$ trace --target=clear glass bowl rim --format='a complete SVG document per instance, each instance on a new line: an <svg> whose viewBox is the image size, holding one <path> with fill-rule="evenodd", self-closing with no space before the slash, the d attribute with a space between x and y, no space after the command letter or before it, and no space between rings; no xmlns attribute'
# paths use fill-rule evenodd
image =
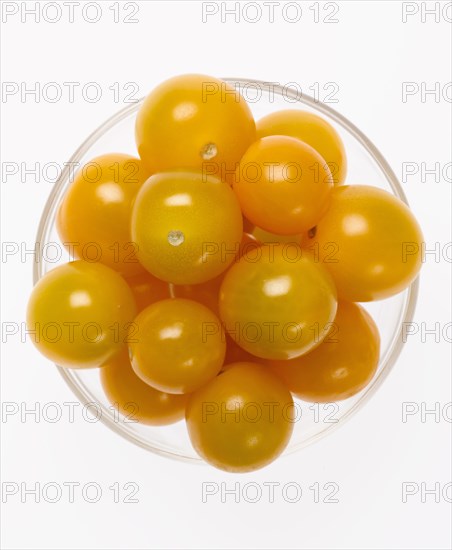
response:
<svg viewBox="0 0 452 550"><path fill-rule="evenodd" d="M376 147L352 122L329 106L293 89L264 81L239 78L223 78L227 83L240 87L253 86L263 90L270 89L275 93L308 106L332 119L356 139L372 157L384 175L395 195L408 205L404 191L395 174L386 160ZM416 307L419 285L419 277L407 288L407 295L401 315L398 331L394 334L389 352L384 363L379 366L379 372L358 400L338 421L300 443L287 449L285 454L296 452L326 436L343 424L368 402L382 384L394 366L404 344L402 337L402 326L412 321ZM79 147L68 161L54 185L44 208L37 233L36 242L43 243L51 225L51 214L56 208L64 191L65 184L70 173L70 167L80 159L100 137L122 120L138 109L144 98L139 101L123 108L108 119L92 133L88 137ZM112 420L111 413L100 403L99 406L102 410L100 420L114 432L140 447L159 455L191 463L204 464L201 458L196 458L172 451L159 448ZM94 403L89 391L79 380L76 381L71 370L55 365L59 372L71 390L84 406ZM35 285L43 275L43 262L35 258L33 273L33 282Z"/></svg>

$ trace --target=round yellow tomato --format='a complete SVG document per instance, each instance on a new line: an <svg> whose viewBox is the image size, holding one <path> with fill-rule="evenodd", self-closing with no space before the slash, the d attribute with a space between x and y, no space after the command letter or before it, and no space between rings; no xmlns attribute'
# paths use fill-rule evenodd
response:
<svg viewBox="0 0 452 550"><path fill-rule="evenodd" d="M306 250L328 269L334 279L340 298L348 301L363 302L387 298L405 289L416 278L422 263L422 232L413 214L406 204L386 191L374 187L361 185L339 186L333 190L329 210L311 233L312 238L304 239L302 243Z"/></svg>
<svg viewBox="0 0 452 550"><path fill-rule="evenodd" d="M78 171L62 202L57 215L57 229L63 243L74 253L75 257L89 261L99 261L126 276L137 274L144 271L136 256L136 247L132 240L130 232L130 224L133 204L138 191L149 175L139 159L123 154L107 154L93 159Z"/></svg>
<svg viewBox="0 0 452 550"><path fill-rule="evenodd" d="M133 369L142 380L160 391L178 394L192 392L218 374L222 366L225 354L225 337L220 321L212 311L201 304L190 300L175 298L154 303L139 314L134 321L137 331L134 340L129 345Z"/></svg>
<svg viewBox="0 0 452 550"><path fill-rule="evenodd" d="M255 258L245 255L229 269L223 281L220 291L220 315L226 329L235 342L250 353L260 358L277 359L290 359L307 352L318 344L321 338L326 335L326 328L334 319L336 311L336 291L330 276L323 267L304 256L299 245L275 243L274 245L264 245L257 249L259 255Z"/></svg>
<svg viewBox="0 0 452 550"><path fill-rule="evenodd" d="M255 227L255 225L253 224L248 220L244 217L243 218L243 228L244 232L249 234L253 234Z"/></svg>
<svg viewBox="0 0 452 550"><path fill-rule="evenodd" d="M224 277L224 273L204 283L192 285L173 285L173 293L175 297L190 299L199 302L208 307L217 315L219 315L218 303L220 287ZM237 253L235 256L235 262L244 254L252 254L254 250L260 246L260 243L251 235L244 233L240 245L236 247Z"/></svg>
<svg viewBox="0 0 452 550"><path fill-rule="evenodd" d="M255 238L263 244L268 243L300 243L302 236L301 234L293 235L280 235L266 231L259 227L255 226L252 233Z"/></svg>
<svg viewBox="0 0 452 550"><path fill-rule="evenodd" d="M212 465L220 469L232 472L247 472L262 468L277 458L287 446L293 429L294 413L293 401L289 391L279 379L267 368L255 363L236 363L223 373L197 391L189 397L186 412L187 426L192 445L202 458Z"/></svg>
<svg viewBox="0 0 452 550"><path fill-rule="evenodd" d="M256 133L255 123L248 105L240 93L228 84L211 76L196 74L188 74L172 78L157 86L146 98L137 115L135 136L140 157L152 173L182 168L200 170L206 175L214 175L226 181L233 180L236 165L247 148L255 139Z"/></svg>
<svg viewBox="0 0 452 550"><path fill-rule="evenodd" d="M191 172L167 172L152 176L141 189L136 199L132 217L132 237L138 246L138 257L146 269L160 279L176 284L195 284L204 282L219 275L234 261L235 253L242 239L243 223L239 204L230 186L218 179Z"/></svg>
<svg viewBox="0 0 452 550"><path fill-rule="evenodd" d="M357 393L369 383L376 371L379 361L380 339L378 330L371 316L360 305L349 302L340 301L338 305L337 314L329 333L317 348L305 355L288 361L270 361L269 363L274 372L280 376L292 393L305 401L320 402L331 402L345 399Z"/></svg>
<svg viewBox="0 0 452 550"><path fill-rule="evenodd" d="M29 330L36 330L36 334L32 337L32 341L42 354L62 367L81 368L98 367L123 347L127 342L136 312L136 307L132 293L125 281L118 273L101 264L78 260L53 269L40 279L33 289L27 308L27 325Z"/></svg>
<svg viewBox="0 0 452 550"><path fill-rule="evenodd" d="M137 311L140 312L148 306L160 300L171 298L170 285L166 282L158 279L143 269L143 273L131 277L127 277L126 280L134 296L137 307Z"/></svg>
<svg viewBox="0 0 452 550"><path fill-rule="evenodd" d="M271 136L260 139L252 144L243 156L237 169L237 175L233 188L239 200L244 216L257 226L272 233L287 235L300 233L316 224L328 207L330 192L333 186L331 174L323 159L312 147L294 138L283 136Z"/></svg>
<svg viewBox="0 0 452 550"><path fill-rule="evenodd" d="M230 335L226 333L226 352L223 366L222 371L226 370L232 366L236 363L247 362L255 362L260 359L245 350L237 344Z"/></svg>
<svg viewBox="0 0 452 550"><path fill-rule="evenodd" d="M106 395L111 404L125 416L125 422L139 422L150 425L157 426L171 424L184 418L186 401L186 396L170 394L158 391L142 381L133 371L128 355L127 348L106 362L100 370L101 382Z"/></svg>
<svg viewBox="0 0 452 550"><path fill-rule="evenodd" d="M297 138L314 148L324 160L328 167L332 175L333 181L336 185L342 184L345 179L347 168L347 163L345 149L342 141L336 130L323 118L310 112L299 110L282 110L270 114L264 117L257 122L257 133L259 138L275 135L283 135Z"/></svg>
<svg viewBox="0 0 452 550"><path fill-rule="evenodd" d="M218 302L219 292L224 275L224 273L204 283L192 285L173 285L173 291L174 297L179 298L188 299L199 303L207 307L217 315L219 315Z"/></svg>

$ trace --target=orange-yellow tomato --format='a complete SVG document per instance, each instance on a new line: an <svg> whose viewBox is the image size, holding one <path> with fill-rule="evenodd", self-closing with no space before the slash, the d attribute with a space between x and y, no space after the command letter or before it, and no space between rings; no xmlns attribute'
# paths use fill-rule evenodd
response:
<svg viewBox="0 0 452 550"><path fill-rule="evenodd" d="M133 342L129 344L133 369L142 380L160 391L171 393L190 393L217 375L223 363L225 352L225 336L219 320L211 310L201 304L190 300L175 298L154 303L139 314L134 321L137 331Z"/></svg>
<svg viewBox="0 0 452 550"><path fill-rule="evenodd" d="M300 242L302 248L307 250L311 252L315 251L314 250L311 246L315 241L310 240L315 238L316 230L317 230L316 226L315 226L306 231L299 235L299 244ZM318 255L314 255L315 260L318 261Z"/></svg>
<svg viewBox="0 0 452 550"><path fill-rule="evenodd" d="M311 239L303 239L303 246L319 262L327 268L333 277L340 298L348 301L363 302L387 298L405 289L416 278L422 263L422 232L414 216L406 204L386 191L374 187L361 185L339 186L333 190L329 210L318 223Z"/></svg>
<svg viewBox="0 0 452 550"><path fill-rule="evenodd" d="M123 154L107 154L93 159L78 171L62 202L57 215L57 230L62 241L74 253L75 257L89 261L99 261L126 276L137 274L144 271L136 256L136 245L131 241L130 224L133 204L138 191L149 175L139 159Z"/></svg>
<svg viewBox="0 0 452 550"><path fill-rule="evenodd" d="M244 217L243 218L243 230L244 232L249 234L253 234L255 227L255 225L253 224L248 220Z"/></svg>
<svg viewBox="0 0 452 550"><path fill-rule="evenodd" d="M217 315L219 315L218 302L220 288L224 277L224 273L207 282L195 285L174 285L173 288L174 297L187 299L195 301L207 307Z"/></svg>
<svg viewBox="0 0 452 550"><path fill-rule="evenodd" d="M342 141L336 130L323 118L310 112L299 110L284 110L271 113L264 117L257 122L257 133L259 138L274 135L284 135L300 139L315 149L325 161L332 175L333 181L336 185L342 184L345 179L347 168L347 163L345 149Z"/></svg>
<svg viewBox="0 0 452 550"><path fill-rule="evenodd" d="M124 422L139 422L150 425L157 426L171 424L184 418L186 401L186 396L170 394L158 391L142 381L133 371L128 355L127 348L109 360L100 371L101 382L106 395L111 404L126 417Z"/></svg>
<svg viewBox="0 0 452 550"><path fill-rule="evenodd" d="M220 315L226 329L239 346L257 357L272 359L289 359L307 352L319 343L317 335L326 336L325 327L334 320L336 312L336 291L330 275L321 265L304 256L300 247L293 244L279 244L259 246L257 259L246 255L231 267L225 276L220 291Z"/></svg>
<svg viewBox="0 0 452 550"><path fill-rule="evenodd" d="M242 237L242 240L240 244L238 255L236 256L236 260L238 260L244 255L246 255L257 249L262 243L252 234L245 232Z"/></svg>
<svg viewBox="0 0 452 550"><path fill-rule="evenodd" d="M238 202L230 186L218 179L193 172L167 172L152 176L141 189L136 199L132 217L132 237L138 246L138 257L146 269L160 279L176 284L195 284L205 282L219 275L234 261L235 253L242 239L243 225L242 216Z"/></svg>
<svg viewBox="0 0 452 550"><path fill-rule="evenodd" d="M236 363L241 362L255 362L260 360L258 358L245 350L237 344L229 334L226 334L226 353L222 370L226 370L232 366Z"/></svg>
<svg viewBox="0 0 452 550"><path fill-rule="evenodd" d="M233 180L236 165L247 148L255 140L256 132L255 123L248 105L239 92L223 81L207 75L189 74L172 78L157 86L146 98L138 113L136 123L136 141L140 157L153 173L181 168L200 170L206 175L214 175L224 180Z"/></svg>
<svg viewBox="0 0 452 550"><path fill-rule="evenodd" d="M333 186L331 174L323 159L313 148L297 139L284 136L271 136L260 139L252 144L242 158L238 167L234 189L246 218L259 227L272 233L287 235L300 233L316 224L328 207L330 192Z"/></svg>
<svg viewBox="0 0 452 550"><path fill-rule="evenodd" d="M38 281L33 290L29 300L27 311L27 328L36 332L32 339L33 343L44 356L63 367L78 368L98 367L121 349L128 340L129 331L136 313L136 305L131 291L122 277L116 272L101 264L79 260L54 268Z"/></svg>
<svg viewBox="0 0 452 550"><path fill-rule="evenodd" d="M170 285L166 282L158 279L145 270L144 272L131 277L127 277L126 280L134 296L137 307L137 311L140 312L150 305L161 300L171 298Z"/></svg>
<svg viewBox="0 0 452 550"><path fill-rule="evenodd" d="M217 315L219 315L219 309L218 304L220 287L224 277L224 272L222 274L204 283L193 285L173 285L173 293L175 297L190 299L199 302L208 307ZM252 254L252 251L259 247L260 243L251 235L244 233L240 245L236 249L235 259L236 261L244 254Z"/></svg>
<svg viewBox="0 0 452 550"><path fill-rule="evenodd" d="M290 393L283 383L266 367L253 363L237 363L189 397L186 412L187 427L193 447L208 463L220 469L232 472L247 472L262 468L277 458L287 446L293 429L294 407Z"/></svg>
<svg viewBox="0 0 452 550"><path fill-rule="evenodd" d="M301 240L302 236L301 234L293 235L280 235L276 234L266 231L261 228L256 226L253 230L253 236L259 241L264 244L267 243L295 243L299 244Z"/></svg>
<svg viewBox="0 0 452 550"><path fill-rule="evenodd" d="M337 314L329 333L320 345L310 353L289 361L270 361L269 364L274 372L280 376L292 393L305 401L320 402L331 402L345 399L355 394L361 390L369 383L376 371L379 360L380 339L378 329L370 315L360 305L349 302L340 301L338 305Z"/></svg>

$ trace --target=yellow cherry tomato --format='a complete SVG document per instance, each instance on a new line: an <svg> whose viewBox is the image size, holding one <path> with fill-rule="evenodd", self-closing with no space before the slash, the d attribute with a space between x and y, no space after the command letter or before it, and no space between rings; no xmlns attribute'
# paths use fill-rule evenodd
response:
<svg viewBox="0 0 452 550"><path fill-rule="evenodd" d="M339 186L333 190L330 207L327 213L319 222L311 234L313 238L303 239L304 248L327 268L333 277L340 298L348 301L363 302L387 298L405 289L416 278L422 263L422 232L413 214L406 204L386 191L374 187L361 185Z"/></svg>
<svg viewBox="0 0 452 550"><path fill-rule="evenodd" d="M218 303L220 287L224 277L224 273L204 283L192 285L173 285L173 293L175 297L190 299L199 302L208 307L217 315L219 315ZM243 232L242 242L237 247L236 261L244 254L252 254L252 251L260 246L260 244L255 237Z"/></svg>
<svg viewBox="0 0 452 550"><path fill-rule="evenodd" d="M306 257L298 245L276 243L272 245L264 245L254 251L259 254L255 257L244 255L226 274L220 289L220 315L226 329L239 346L257 357L271 359L290 359L307 352L318 344L325 335L336 313L336 291L330 275L321 265Z"/></svg>
<svg viewBox="0 0 452 550"><path fill-rule="evenodd" d="M33 289L27 308L27 325L29 330L37 331L32 340L42 354L60 366L75 368L98 367L123 347L128 340L128 334L133 328L133 320L137 311L132 293L123 278L116 272L101 264L78 260L53 269L40 279Z"/></svg>
<svg viewBox="0 0 452 550"><path fill-rule="evenodd" d="M252 144L242 158L238 167L234 189L246 218L259 227L272 233L287 235L296 234L308 229L317 223L328 207L330 192L333 186L331 174L323 159L313 148L297 139L284 136L271 136L260 139Z"/></svg>
<svg viewBox="0 0 452 550"><path fill-rule="evenodd" d="M253 234L255 227L255 225L253 224L248 220L244 217L243 218L243 230L244 232L249 234Z"/></svg>
<svg viewBox="0 0 452 550"><path fill-rule="evenodd" d="M106 395L111 404L126 417L124 422L139 422L150 425L157 426L171 424L184 418L186 401L186 396L170 394L158 391L142 381L135 373L132 368L128 354L127 347L105 363L100 371L101 382Z"/></svg>
<svg viewBox="0 0 452 550"><path fill-rule="evenodd" d="M193 285L173 285L173 291L175 298L182 298L195 301L207 307L217 315L219 314L218 305L218 301L219 293L224 274L222 274L204 283Z"/></svg>
<svg viewBox="0 0 452 550"><path fill-rule="evenodd" d="M260 360L258 358L245 350L237 344L230 335L226 333L226 353L222 370L223 371L228 369L236 363L241 362L255 362Z"/></svg>
<svg viewBox="0 0 452 550"><path fill-rule="evenodd" d="M255 140L256 134L255 123L248 105L240 93L228 84L211 76L196 74L188 74L172 78L157 86L146 98L137 116L135 136L139 154L142 160L153 173L181 168L200 170L206 175L214 175L224 180L231 181L234 176L236 165L247 148Z"/></svg>
<svg viewBox="0 0 452 550"><path fill-rule="evenodd" d="M127 277L126 280L134 296L137 307L137 312L140 312L148 306L160 300L171 298L170 285L166 282L158 279L145 270L144 272L131 277Z"/></svg>
<svg viewBox="0 0 452 550"><path fill-rule="evenodd" d="M347 163L345 149L342 141L337 131L324 119L310 112L299 110L282 110L270 114L264 117L257 122L257 133L259 138L274 135L283 135L298 138L312 147L318 152L328 166L335 184L339 185L343 183L345 179L347 168Z"/></svg>
<svg viewBox="0 0 452 550"><path fill-rule="evenodd" d="M137 331L134 341L129 344L133 369L142 380L160 391L179 394L192 392L218 374L223 363L225 352L225 336L219 319L209 308L191 300L175 298L156 302L140 313L135 320Z"/></svg>
<svg viewBox="0 0 452 550"><path fill-rule="evenodd" d="M252 233L255 238L262 243L300 243L302 236L301 234L291 235L280 235L266 231L259 227L255 226Z"/></svg>
<svg viewBox="0 0 452 550"><path fill-rule="evenodd" d="M261 365L253 363L237 363L189 397L186 412L187 426L192 445L202 458L212 465L220 469L232 472L248 472L262 468L277 458L287 446L293 429L294 409L293 400L287 388L272 372Z"/></svg>
<svg viewBox="0 0 452 550"><path fill-rule="evenodd" d="M138 246L138 257L146 269L160 279L177 284L197 284L212 279L221 273L233 262L242 238L243 226L242 216L238 202L230 186L216 178L192 172L169 172L153 175L141 189L136 199L132 217L132 237Z"/></svg>
<svg viewBox="0 0 452 550"><path fill-rule="evenodd" d="M107 154L93 159L78 171L62 202L57 215L57 228L61 239L69 249L73 250L75 257L89 261L99 261L126 276L134 275L143 271L136 256L136 245L131 241L130 226L132 208L137 192L149 175L139 159L123 154Z"/></svg>
<svg viewBox="0 0 452 550"><path fill-rule="evenodd" d="M380 340L378 329L370 315L360 305L349 302L340 301L338 305L337 314L329 333L317 348L305 355L288 361L269 361L272 370L280 376L292 393L305 401L320 402L331 402L345 399L355 394L364 388L371 380L377 369L379 360Z"/></svg>

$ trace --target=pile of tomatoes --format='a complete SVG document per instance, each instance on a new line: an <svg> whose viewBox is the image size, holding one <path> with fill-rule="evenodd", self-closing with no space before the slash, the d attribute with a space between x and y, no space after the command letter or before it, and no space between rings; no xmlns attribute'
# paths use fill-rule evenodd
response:
<svg viewBox="0 0 452 550"><path fill-rule="evenodd" d="M333 126L318 116L301 110L278 111L255 122L245 99L230 84L204 75L183 75L162 83L145 98L136 118L137 157L116 153L97 157L78 171L58 209L57 226L62 241L77 259L50 271L36 284L28 305L27 324L37 333L36 346L49 359L66 368L101 367L100 374L107 398L127 415L132 403L136 420L152 425L164 425L185 419L194 449L210 464L229 471L251 471L275 460L290 441L294 417L293 396L309 401L327 402L348 398L368 385L379 363L379 334L373 319L358 302L384 299L404 290L420 270L422 231L405 203L381 189L363 185L345 185L347 166L343 143Z"/></svg>

